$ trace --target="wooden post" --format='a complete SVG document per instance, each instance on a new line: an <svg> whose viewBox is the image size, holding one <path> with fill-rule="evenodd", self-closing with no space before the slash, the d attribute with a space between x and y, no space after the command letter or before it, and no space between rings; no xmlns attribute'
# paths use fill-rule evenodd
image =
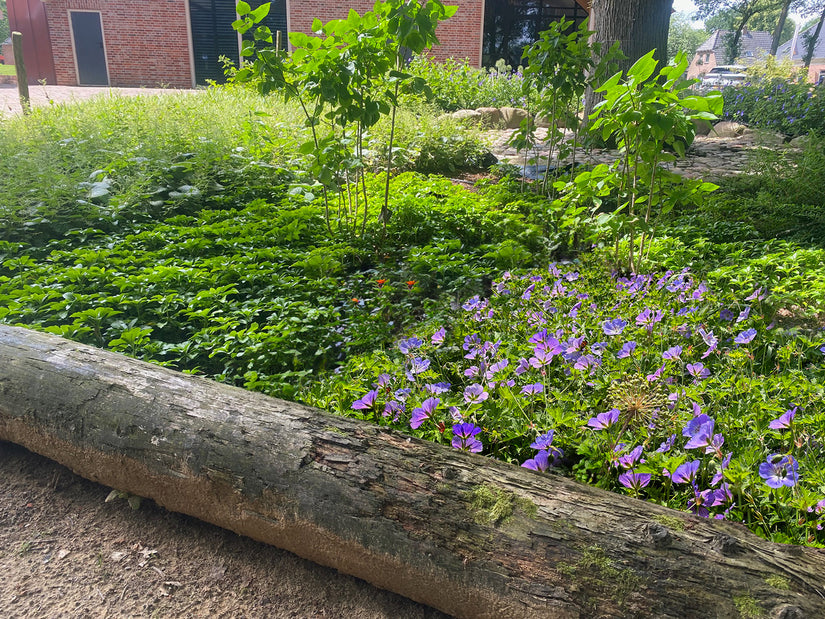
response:
<svg viewBox="0 0 825 619"><path fill-rule="evenodd" d="M19 95L22 110L24 114L30 113L30 101L27 77L23 55L23 47L22 34L16 31L12 33L12 41Z"/></svg>
<svg viewBox="0 0 825 619"><path fill-rule="evenodd" d="M276 34L276 50L280 50L281 48L281 31L277 29Z"/></svg>

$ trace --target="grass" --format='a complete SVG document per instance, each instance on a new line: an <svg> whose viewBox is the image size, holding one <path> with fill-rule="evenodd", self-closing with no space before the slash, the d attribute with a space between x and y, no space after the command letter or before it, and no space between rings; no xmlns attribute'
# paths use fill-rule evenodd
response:
<svg viewBox="0 0 825 619"><path fill-rule="evenodd" d="M16 75L16 70L14 65L0 64L0 76Z"/></svg>

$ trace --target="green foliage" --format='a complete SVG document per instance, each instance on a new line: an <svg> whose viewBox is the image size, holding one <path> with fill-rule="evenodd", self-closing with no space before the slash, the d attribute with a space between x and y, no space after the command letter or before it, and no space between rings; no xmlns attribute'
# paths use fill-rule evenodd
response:
<svg viewBox="0 0 825 619"><path fill-rule="evenodd" d="M645 243L654 233L654 222L656 213L667 214L678 203L701 201L703 195L717 187L709 183L688 181L663 169L661 165L683 156L695 137L694 119L714 120L722 110L722 98L715 92L705 97L685 96L693 82L681 78L688 65L687 57L681 53L673 63L663 67L654 78L657 63L651 51L633 64L624 76L618 72L597 89L605 97L594 109L590 131L599 133L603 140L614 139L621 157L609 168L615 179L611 183L617 188L618 206L600 219L601 223L609 228L615 238L617 263L619 237L625 233L629 236L628 268L634 272L634 260L640 263L644 256ZM593 184L587 179L574 185L562 188L564 202L577 201L581 189ZM635 234L640 233L637 260Z"/></svg>
<svg viewBox="0 0 825 619"><path fill-rule="evenodd" d="M301 153L314 155L310 174L323 192L327 225L331 233L333 223L350 235L364 235L369 217L369 201L365 186L367 131L385 115L393 113L393 122L402 90L421 91L426 87L422 79L402 71L406 53L418 53L438 42L434 32L438 23L454 14L458 7L446 7L438 0L428 0L423 4L389 0L376 2L373 9L362 16L351 8L347 18L322 24L317 18L313 23L314 36L298 32L290 33L291 55L272 47L272 36L267 27L257 27L253 40L244 41L241 56L254 59L233 76L236 83L255 79L262 94L277 90L288 100L296 100L300 105L313 138L299 147ZM232 26L243 34L262 20L268 11L268 4L253 10L245 3L239 3L239 18ZM385 226L389 218L388 195L394 143L392 130L384 148L387 155L386 187L380 218ZM330 198L329 193L336 195L337 204Z"/></svg>
<svg viewBox="0 0 825 619"><path fill-rule="evenodd" d="M619 55L616 45L607 54L602 54L599 44L590 44L592 32L587 29L587 22L583 22L577 30L572 28L574 22L561 18L540 34L540 39L524 49L524 57L529 63L524 72L523 93L531 113L536 113L548 121L549 126L545 140L547 155L545 174L540 186L542 193L547 193L553 178L558 179L562 160L571 155L575 156L579 130L582 124L580 118L585 90L600 84L605 74ZM535 123L529 118L512 137L510 142L520 150L533 150L537 143ZM574 131L571 141L565 141L565 129ZM594 58L602 58L597 64Z"/></svg>
<svg viewBox="0 0 825 619"><path fill-rule="evenodd" d="M668 42L668 59L672 61L679 52L683 52L691 59L697 49L708 37L706 30L694 28L691 19L690 14L685 12L677 12L672 14L669 27Z"/></svg>
<svg viewBox="0 0 825 619"><path fill-rule="evenodd" d="M475 109L479 107L523 107L525 104L522 68L514 70L500 62L495 68L477 68L469 66L464 60L448 59L443 62L436 61L426 55L419 55L414 58L409 66L409 72L425 80L429 88L423 95L427 100L445 111L454 111L460 109Z"/></svg>
<svg viewBox="0 0 825 619"><path fill-rule="evenodd" d="M780 80L735 87L725 87L722 92L724 100L724 119L738 121L753 127L784 133L790 136L804 135L812 131L820 131L825 125L825 87L819 86L812 88L806 83L795 84Z"/></svg>

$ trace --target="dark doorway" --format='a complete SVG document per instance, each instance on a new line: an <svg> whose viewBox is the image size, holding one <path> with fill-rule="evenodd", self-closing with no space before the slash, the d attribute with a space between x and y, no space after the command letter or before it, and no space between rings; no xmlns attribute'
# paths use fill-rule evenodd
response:
<svg viewBox="0 0 825 619"><path fill-rule="evenodd" d="M236 0L189 0L196 83L203 84L210 80L221 82L225 81L224 70L219 58L222 56L228 57L236 66L239 61L239 41L237 32L232 28L232 24L237 18L235 8Z"/></svg>
<svg viewBox="0 0 825 619"><path fill-rule="evenodd" d="M575 21L575 28L588 17L587 11L575 0L486 0L482 52L482 66L494 66L499 59L503 59L514 68L522 64L521 57L525 46L531 44L539 38L539 33L545 30L551 22L557 21L562 17Z"/></svg>
<svg viewBox="0 0 825 619"><path fill-rule="evenodd" d="M70 14L79 84L84 85L105 85L109 84L100 14L99 12L73 11Z"/></svg>

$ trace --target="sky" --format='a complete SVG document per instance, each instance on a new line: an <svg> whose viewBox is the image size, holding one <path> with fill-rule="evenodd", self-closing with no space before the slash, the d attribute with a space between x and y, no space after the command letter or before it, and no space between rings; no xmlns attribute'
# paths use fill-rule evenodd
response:
<svg viewBox="0 0 825 619"><path fill-rule="evenodd" d="M694 12L696 8L692 0L673 0L673 9L678 12L686 12L690 13ZM798 22L804 22L804 19L795 14L789 15ZM698 22L694 22L694 27L702 27L704 23L700 21Z"/></svg>

